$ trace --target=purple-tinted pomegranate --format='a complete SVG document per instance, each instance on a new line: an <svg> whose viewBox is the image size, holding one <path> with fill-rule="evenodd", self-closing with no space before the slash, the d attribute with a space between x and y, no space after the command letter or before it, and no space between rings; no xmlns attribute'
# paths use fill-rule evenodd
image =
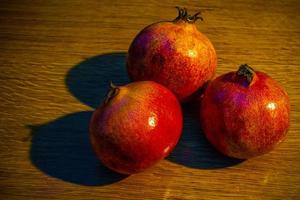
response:
<svg viewBox="0 0 300 200"><path fill-rule="evenodd" d="M242 159L246 159L264 154L275 148L286 136L290 122L290 105L286 91L273 79L263 72L255 71L247 65L241 65L237 72L231 72L218 77L209 84L204 94L201 104L201 121L204 132L208 139L219 151L228 156Z"/></svg>

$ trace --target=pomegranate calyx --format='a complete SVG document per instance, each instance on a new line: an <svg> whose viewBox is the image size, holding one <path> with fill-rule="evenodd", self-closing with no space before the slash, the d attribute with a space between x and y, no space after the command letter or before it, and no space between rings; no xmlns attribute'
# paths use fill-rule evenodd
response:
<svg viewBox="0 0 300 200"><path fill-rule="evenodd" d="M195 23L199 18L202 22L203 21L203 17L198 15L201 15L201 12L200 11L196 13L193 15L189 15L186 8L181 8L177 6L176 7L178 11L178 15L174 20L174 22L176 22L180 20L182 20L189 23Z"/></svg>
<svg viewBox="0 0 300 200"><path fill-rule="evenodd" d="M114 82L110 81L109 88L109 89L105 98L104 103L105 104L106 104L114 97L118 94L120 89L114 84L112 83Z"/></svg>
<svg viewBox="0 0 300 200"><path fill-rule="evenodd" d="M255 74L255 72L253 68L252 68L247 64L244 64L240 65L240 66L237 72L237 75L241 77L245 77L247 81L248 85L248 87L251 83Z"/></svg>

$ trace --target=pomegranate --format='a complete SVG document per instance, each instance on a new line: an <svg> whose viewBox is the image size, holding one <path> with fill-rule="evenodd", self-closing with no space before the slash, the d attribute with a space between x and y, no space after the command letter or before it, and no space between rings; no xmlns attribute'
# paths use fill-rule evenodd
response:
<svg viewBox="0 0 300 200"><path fill-rule="evenodd" d="M124 86L116 86L112 84L104 102L93 114L90 124L90 137L93 148L100 160L109 168L123 174L130 174L139 172L154 165L155 163L164 158L170 153L177 143L180 137L182 129L182 114L180 105L173 93L163 86L157 83L150 81L143 81L139 82L134 82Z"/></svg>
<svg viewBox="0 0 300 200"><path fill-rule="evenodd" d="M242 159L246 159L264 154L270 151L286 137L290 121L290 106L287 93L276 81L263 72L255 71L246 64L240 66L237 72L231 72L218 77L209 84L204 94L201 105L201 120L203 129L205 134L208 139L219 151L228 156Z"/></svg>
<svg viewBox="0 0 300 200"><path fill-rule="evenodd" d="M195 21L203 18L197 13L192 16L188 14L186 9L178 8L179 14L175 20L171 21L165 21L152 24L143 29L135 38L129 48L127 60L127 69L130 79L134 81L151 80L162 84L171 90L181 102L185 102L191 100L198 92L206 81L210 80L213 76L215 72L217 61L215 49L207 37L199 31L195 25Z"/></svg>

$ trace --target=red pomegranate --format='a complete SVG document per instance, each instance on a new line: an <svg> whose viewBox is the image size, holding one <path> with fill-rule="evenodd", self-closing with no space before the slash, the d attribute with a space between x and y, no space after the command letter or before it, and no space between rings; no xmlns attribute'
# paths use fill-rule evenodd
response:
<svg viewBox="0 0 300 200"><path fill-rule="evenodd" d="M164 158L170 153L177 143L181 134L182 128L182 114L180 105L173 93L163 86L157 83L150 81L143 81L139 82L134 82L124 86L116 86L112 85L104 102L93 114L90 124L90 137L93 148L100 160L109 168L120 173L129 174L140 172L154 165L155 163Z"/></svg>
<svg viewBox="0 0 300 200"><path fill-rule="evenodd" d="M290 119L290 106L287 93L279 84L265 73L254 70L246 64L241 66L237 72L231 72L218 77L209 84L204 94L201 105L201 120L203 129L208 139L219 151L228 156L242 159L246 159L264 154L270 151L285 138L288 130Z"/></svg>
<svg viewBox="0 0 300 200"><path fill-rule="evenodd" d="M178 8L179 12L179 16L174 20L155 23L150 25L145 28L136 36L131 45L128 52L127 65L127 69L130 79L134 81L151 80L162 84L171 90L181 102L189 101L203 85L207 81L213 77L215 72L217 61L215 49L207 37L199 31L195 25L195 21L200 18L198 13L192 16L187 13L186 9Z"/></svg>

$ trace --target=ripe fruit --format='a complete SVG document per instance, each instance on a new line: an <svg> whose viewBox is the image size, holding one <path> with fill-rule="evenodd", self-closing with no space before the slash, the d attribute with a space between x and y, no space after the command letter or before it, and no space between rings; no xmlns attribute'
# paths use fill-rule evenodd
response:
<svg viewBox="0 0 300 200"><path fill-rule="evenodd" d="M225 74L217 78L210 83L205 92L202 100L201 111L201 120L203 129L209 141L222 153L231 157L245 159L264 154L270 151L285 138L288 130L290 118L290 106L287 93L276 81L263 72L255 71L247 65L241 65L238 71Z"/></svg>
<svg viewBox="0 0 300 200"><path fill-rule="evenodd" d="M177 143L181 134L182 128L182 115L180 105L175 96L166 88L161 85L151 81L144 81L131 83L127 85L118 87L112 85L103 104L94 112L90 124L90 136L92 145L97 155L104 164L111 169L124 174L130 174L139 172L150 167L160 160L164 158L170 153Z"/></svg>
<svg viewBox="0 0 300 200"><path fill-rule="evenodd" d="M197 13L193 16L189 15L185 9L178 8L179 12L179 16L174 20L155 23L148 26L141 31L134 39L129 49L127 61L127 69L130 79L134 81L147 80L151 80L162 84L171 90L177 97L180 101L185 102L191 99L203 85L204 83L212 78L215 72L217 60L215 49L209 40L205 35L198 31L194 23L198 18L203 19L197 16L201 13Z"/></svg>

